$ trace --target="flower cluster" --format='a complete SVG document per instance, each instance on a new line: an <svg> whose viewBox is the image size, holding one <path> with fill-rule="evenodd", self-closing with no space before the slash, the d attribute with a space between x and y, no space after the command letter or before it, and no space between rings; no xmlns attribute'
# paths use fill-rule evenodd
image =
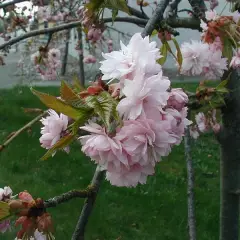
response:
<svg viewBox="0 0 240 240"><path fill-rule="evenodd" d="M232 39L237 42L239 41L239 23L240 15L238 11L234 12L233 16L220 16L213 10L206 12L206 16L207 22L203 22L201 19L201 27L203 30L202 37L202 41L193 41L190 43L186 42L182 44L181 49L182 54L183 58L183 62L181 68L181 73L184 75L194 76L199 75L205 76L204 77L209 80L216 79L220 79L223 75L224 71L228 69L227 66L229 64L229 66L235 68L239 67L239 49L236 49L236 54L229 63L227 60L228 59L223 57L223 48L225 47L223 43L224 39L229 38L229 33Z"/></svg>
<svg viewBox="0 0 240 240"><path fill-rule="evenodd" d="M187 107L185 106L188 101L188 96L184 93L182 89L171 89L169 79L163 75L161 67L156 61L161 57L155 42L150 42L148 37L142 38L141 34L137 33L132 38L127 46L121 43L121 50L103 54L104 60L100 69L103 73L102 80L109 80L118 79L120 83L110 85L108 89L112 96L120 100L117 106L117 111L122 120L122 124L116 127L115 131L110 131L106 127L93 121L89 121L89 123L80 128L90 133L89 135L81 136L80 141L82 144L82 151L94 161L106 170L106 178L110 181L112 185L120 186L135 187L138 183L145 184L148 176L154 174L154 170L156 163L160 161L162 157L166 156L170 153L173 146L180 143L184 134L184 128L191 123L187 118Z"/></svg>
<svg viewBox="0 0 240 240"><path fill-rule="evenodd" d="M48 50L44 48L40 48L39 51L31 56L31 59L35 66L37 71L41 76L43 80L56 80L57 78L57 68L58 70L61 66L61 58L60 60L61 55L60 50L55 48Z"/></svg>

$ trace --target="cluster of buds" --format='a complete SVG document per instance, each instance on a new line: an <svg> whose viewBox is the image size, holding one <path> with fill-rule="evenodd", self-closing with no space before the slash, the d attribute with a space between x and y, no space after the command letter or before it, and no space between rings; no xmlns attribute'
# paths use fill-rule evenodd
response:
<svg viewBox="0 0 240 240"><path fill-rule="evenodd" d="M172 39L171 35L172 34L167 31L160 31L162 32L158 32L158 37L162 42L169 41Z"/></svg>
<svg viewBox="0 0 240 240"><path fill-rule="evenodd" d="M49 240L54 238L52 233L53 231L53 226L50 214L46 212L43 200L39 198L35 200L27 191L21 192L17 196L12 196L12 191L10 187L4 187L4 189L0 189L0 232L5 233L10 227L10 222L9 218L13 216L17 217L15 224L16 227L21 225L21 229L17 233L16 239L30 239L32 238L37 239L41 239L35 235L41 236L45 239Z"/></svg>

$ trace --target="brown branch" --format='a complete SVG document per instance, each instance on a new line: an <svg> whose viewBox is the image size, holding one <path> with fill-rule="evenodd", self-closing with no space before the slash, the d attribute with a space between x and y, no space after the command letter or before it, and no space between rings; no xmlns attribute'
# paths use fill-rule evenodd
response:
<svg viewBox="0 0 240 240"><path fill-rule="evenodd" d="M143 31L142 34L143 37L150 35L152 33L156 26L156 24L160 24L163 19L163 15L168 5L169 1L170 0L162 0L157 6L155 11L152 17L150 18Z"/></svg>
<svg viewBox="0 0 240 240"><path fill-rule="evenodd" d="M68 192L62 194L58 196L52 197L54 198L49 199L44 202L44 207L47 208L55 207L60 204L67 202L75 198L86 198L92 196L95 191L95 187L94 186L90 186L84 190L72 190Z"/></svg>
<svg viewBox="0 0 240 240"><path fill-rule="evenodd" d="M0 152L8 145L19 135L24 131L30 127L38 121L47 114L47 111L44 112L38 116L28 123L13 134L6 142L1 145L0 146Z"/></svg>
<svg viewBox="0 0 240 240"><path fill-rule="evenodd" d="M5 43L1 45L0 46L0 50L4 49L21 41L28 38L40 35L49 33L53 33L65 30L65 29L69 29L77 27L81 25L81 21L76 21L74 22L73 22L50 28L32 31L12 39ZM190 18L177 18L175 19L167 19L166 22L168 25L174 28L187 28L196 30L200 30L200 22L198 19ZM143 27L147 24L147 20L145 19L134 18L128 17L117 17L114 22L123 22L132 23ZM106 18L102 20L106 23L108 23L112 22L112 18Z"/></svg>
<svg viewBox="0 0 240 240"><path fill-rule="evenodd" d="M194 195L194 172L193 163L191 155L191 148L190 137L189 128L188 126L185 130L184 144L185 148L185 155L187 166L187 175L188 181L187 186L188 206L188 221L189 239L192 240L196 240L196 223L195 214ZM190 116L190 110L188 115Z"/></svg>
<svg viewBox="0 0 240 240"><path fill-rule="evenodd" d="M29 2L28 0L11 0L13 1L4 2L1 4L0 5L0 9L5 8L5 7L19 3L28 1Z"/></svg>
<svg viewBox="0 0 240 240"><path fill-rule="evenodd" d="M91 185L95 186L95 190L94 194L87 198L84 205L74 232L72 238L72 240L84 240L84 236L85 230L88 220L93 208L97 195L98 191L99 191L100 185L104 177L105 171L102 171L99 166L96 169L95 173L92 180Z"/></svg>
<svg viewBox="0 0 240 240"><path fill-rule="evenodd" d="M129 10L131 15L136 16L138 18L145 19L149 19L147 15L136 9L132 7L128 6Z"/></svg>

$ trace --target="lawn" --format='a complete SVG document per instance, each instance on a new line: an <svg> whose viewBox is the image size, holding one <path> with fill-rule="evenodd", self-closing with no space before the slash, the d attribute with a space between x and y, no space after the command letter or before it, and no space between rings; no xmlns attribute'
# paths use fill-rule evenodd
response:
<svg viewBox="0 0 240 240"><path fill-rule="evenodd" d="M133 189L114 187L105 181L100 190L93 213L90 218L86 234L86 240L182 240L188 240L187 223L187 198L186 189L187 177L183 145L174 148L170 155L157 165L156 175L148 178L147 184ZM45 151L39 145L40 123L34 125L30 131L23 133L17 138L5 149L0 154L0 186L10 185L15 193L27 189L33 196L47 199L72 189L81 189L86 187L90 181L95 169L95 165L81 153L81 146L77 143L73 144L69 155L62 152L57 153L53 158L43 162L39 160ZM205 240L213 240L218 239L219 211L219 151L217 143L212 135L205 135L193 144L193 158L196 175L196 199L197 231L198 239ZM21 108L44 107L35 96L31 94L29 88L17 87L11 90L0 90L0 145L8 135L34 118L34 114L25 114ZM83 204L83 200L77 199L49 210L53 216L57 240L70 240ZM0 240L14 240L14 228L12 232L0 236ZM38 90L58 95L58 89L50 88L37 88ZM195 88L196 84L187 84L188 91Z"/></svg>

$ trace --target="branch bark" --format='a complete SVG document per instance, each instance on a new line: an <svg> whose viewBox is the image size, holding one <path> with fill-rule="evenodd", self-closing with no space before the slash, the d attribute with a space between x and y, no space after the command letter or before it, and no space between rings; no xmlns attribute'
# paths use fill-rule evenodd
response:
<svg viewBox="0 0 240 240"><path fill-rule="evenodd" d="M0 152L6 147L19 135L24 131L30 127L38 121L47 114L47 111L44 112L35 118L27 124L14 133L6 142L1 145L0 146Z"/></svg>
<svg viewBox="0 0 240 240"><path fill-rule="evenodd" d="M148 22L142 33L143 38L144 37L150 35L152 35L151 34L155 28L157 23L160 23L163 19L163 15L168 5L169 1L170 0L162 0L157 6L155 11L153 15Z"/></svg>
<svg viewBox="0 0 240 240"><path fill-rule="evenodd" d="M189 239L192 240L196 240L196 224L195 213L194 194L194 171L192 159L191 154L191 145L189 128L188 126L185 130L184 144L185 150L185 155L187 166L187 179L188 177L187 186L188 206L188 221ZM190 109L188 114L189 116L190 114Z"/></svg>
<svg viewBox="0 0 240 240"><path fill-rule="evenodd" d="M64 76L66 72L67 66L68 57L69 49L70 34L70 30L68 30L66 36L66 41L64 50L64 54L63 58L62 63L61 75Z"/></svg>
<svg viewBox="0 0 240 240"><path fill-rule="evenodd" d="M5 44L0 45L0 50L2 50L23 40L32 37L44 34L53 33L77 27L81 25L81 21L75 21L77 22L73 22L50 28L32 31L12 39L7 42L3 43ZM187 28L195 30L200 30L200 22L198 19L190 18L177 18L175 19L169 19L165 20L168 25L174 28ZM148 23L146 19L133 18L129 17L117 17L114 22L123 22L132 23L137 25L144 26ZM106 23L108 23L112 22L112 18L106 18L102 20ZM152 28L154 26L151 26L151 30Z"/></svg>
<svg viewBox="0 0 240 240"><path fill-rule="evenodd" d="M220 163L221 177L220 175L221 183L220 192L221 196L220 207L220 240L237 240L239 237L239 194L236 194L240 188L240 127L240 114L239 110L240 106L240 98L239 100L240 90L239 86L240 82L240 70L233 70L233 71L228 81L229 96L225 99L226 105L222 109L222 116L223 124L222 128L223 134L220 142L221 150L221 158Z"/></svg>
<svg viewBox="0 0 240 240"><path fill-rule="evenodd" d="M84 56L83 49L83 44L82 29L79 27L77 31L78 33L78 37L80 50L83 52L79 55L79 74L80 82L81 86L85 86L85 79L84 64L83 60Z"/></svg>
<svg viewBox="0 0 240 240"><path fill-rule="evenodd" d="M95 186L95 194L94 194L87 198L81 212L79 219L72 237L72 240L84 240L84 236L85 230L88 220L93 208L97 196L98 190L99 192L100 185L104 177L105 171L101 171L100 167L98 166L96 169L95 173L92 180L91 185Z"/></svg>
<svg viewBox="0 0 240 240"><path fill-rule="evenodd" d="M44 207L47 208L55 207L60 204L67 202L72 199L77 198L86 198L92 195L95 190L95 187L93 186L91 186L84 190L72 190L68 192L62 194L58 196L56 196L50 199L45 201L44 203Z"/></svg>

